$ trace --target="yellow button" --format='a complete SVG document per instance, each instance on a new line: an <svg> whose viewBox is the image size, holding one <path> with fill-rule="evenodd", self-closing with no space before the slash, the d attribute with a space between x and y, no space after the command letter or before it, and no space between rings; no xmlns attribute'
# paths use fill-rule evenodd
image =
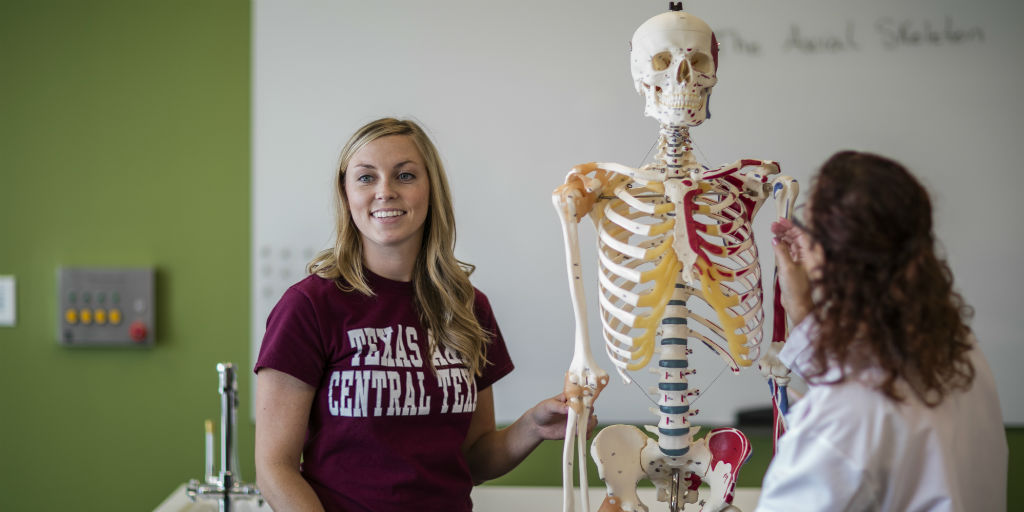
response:
<svg viewBox="0 0 1024 512"><path fill-rule="evenodd" d="M109 322L114 325L120 324L122 318L121 313L118 309L111 309L109 312Z"/></svg>
<svg viewBox="0 0 1024 512"><path fill-rule="evenodd" d="M101 325L106 323L107 319L107 314L105 310L101 309L95 309L94 312L94 318L96 323Z"/></svg>
<svg viewBox="0 0 1024 512"><path fill-rule="evenodd" d="M92 323L92 314L91 310L87 309L81 309L79 313L80 319L82 324L86 324L87 325Z"/></svg>
<svg viewBox="0 0 1024 512"><path fill-rule="evenodd" d="M75 324L78 322L78 318L77 311L73 309L67 309L65 312L65 321L69 324Z"/></svg>

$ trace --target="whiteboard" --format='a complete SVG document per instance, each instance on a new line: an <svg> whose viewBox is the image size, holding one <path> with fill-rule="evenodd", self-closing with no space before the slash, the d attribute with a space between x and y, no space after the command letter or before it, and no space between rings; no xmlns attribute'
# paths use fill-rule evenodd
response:
<svg viewBox="0 0 1024 512"><path fill-rule="evenodd" d="M332 244L332 179L340 149L349 135L365 122L383 116L410 117L424 125L440 149L449 174L458 222L457 257L478 266L472 282L489 296L518 370L494 386L498 422L509 423L540 399L559 393L572 350L573 323L560 229L549 195L573 165L593 160L637 166L645 162L658 134L657 121L643 117L643 100L633 89L628 63L628 42L637 25L668 8L664 1L396 1L256 0L253 5L252 264L252 350L255 358L268 312L286 287L300 279L313 253ZM1014 1L872 0L853 2L834 0L690 0L685 7L715 28L721 45L719 79L711 100L712 119L691 131L699 161L714 168L742 157L776 160L807 188L815 168L838 149L872 150L903 162L925 182L935 202L937 232L955 273L957 287L977 310L972 324L994 369L1007 424L1024 424L1024 403L1014 393L1024 388L1020 349L1024 323L1024 284L1019 264L1024 260L1024 207L1018 197L1024 182L1017 155L1024 132L1024 103L1021 99L1024 6ZM738 410L769 405L766 385L754 369L733 376L704 346L695 346L693 384L706 392L693 407L702 411L693 424L733 424ZM600 421L643 423L653 418L644 388L651 376L638 371L638 387L614 380L596 405ZM599 348L593 227L587 221L581 225L585 270L595 277L588 285L595 351L606 369L613 369ZM768 225L775 207L768 203L754 223L766 276L772 275Z"/></svg>

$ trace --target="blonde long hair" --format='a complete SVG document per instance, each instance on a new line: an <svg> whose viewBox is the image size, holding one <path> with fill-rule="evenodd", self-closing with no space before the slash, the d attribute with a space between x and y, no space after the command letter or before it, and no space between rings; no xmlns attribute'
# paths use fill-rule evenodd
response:
<svg viewBox="0 0 1024 512"><path fill-rule="evenodd" d="M429 180L429 211L425 221L423 241L413 269L414 294L421 321L430 331L429 341L431 354L440 346L458 352L472 375L479 375L486 361L486 346L490 336L479 323L474 313L475 292L469 278L475 267L456 258L454 254L456 235L455 222L449 186L439 153L424 130L414 121L383 118L368 123L356 131L342 149L335 182L336 238L335 247L319 252L307 266L307 272L335 281L340 290L347 292L357 291L368 296L375 295L365 279L363 263L363 249L361 236L352 219L345 191L345 173L353 155L368 143L386 136L397 135L407 136L416 145L425 164Z"/></svg>

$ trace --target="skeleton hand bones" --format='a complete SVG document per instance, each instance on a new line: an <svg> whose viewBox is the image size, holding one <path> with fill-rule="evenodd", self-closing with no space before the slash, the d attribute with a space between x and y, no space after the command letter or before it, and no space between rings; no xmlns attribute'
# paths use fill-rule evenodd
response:
<svg viewBox="0 0 1024 512"><path fill-rule="evenodd" d="M787 386L790 381L790 370L779 360L778 355L782 348L785 342L770 342L769 347L762 355L758 361L758 368L761 373L767 380L771 380L780 386Z"/></svg>

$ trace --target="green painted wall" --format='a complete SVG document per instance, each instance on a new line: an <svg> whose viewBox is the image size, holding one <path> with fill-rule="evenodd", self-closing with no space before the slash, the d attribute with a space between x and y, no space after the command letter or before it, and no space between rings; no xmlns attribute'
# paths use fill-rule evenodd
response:
<svg viewBox="0 0 1024 512"><path fill-rule="evenodd" d="M17 326L0 328L0 504L4 510L152 510L179 484L203 474L203 419L219 417L216 362L233 360L245 368L240 416L248 419L250 182L250 4L244 0L61 0L3 0L0 4L0 273L17 276ZM60 266L154 266L157 271L157 345L149 350L67 349L57 345L55 331L55 271ZM254 478L251 448L241 452L242 476ZM249 421L240 422L239 443L251 447L253 427Z"/></svg>
<svg viewBox="0 0 1024 512"><path fill-rule="evenodd" d="M249 378L250 62L250 5L245 0L60 0L1 0L0 5L0 274L15 274L18 288L18 324L0 328L0 499L4 510L151 510L179 484L202 475L202 421L219 417L215 363L232 360L242 366L239 444L243 478L253 481ZM152 266L157 269L158 343L150 350L69 350L57 345L55 330L55 270L60 266ZM504 485L559 485L560 443L547 442L515 471L493 483ZM1024 429L1011 429L1010 504L1024 501ZM740 485L756 486L768 462L770 444L764 436L752 436L756 456L741 473Z"/></svg>

